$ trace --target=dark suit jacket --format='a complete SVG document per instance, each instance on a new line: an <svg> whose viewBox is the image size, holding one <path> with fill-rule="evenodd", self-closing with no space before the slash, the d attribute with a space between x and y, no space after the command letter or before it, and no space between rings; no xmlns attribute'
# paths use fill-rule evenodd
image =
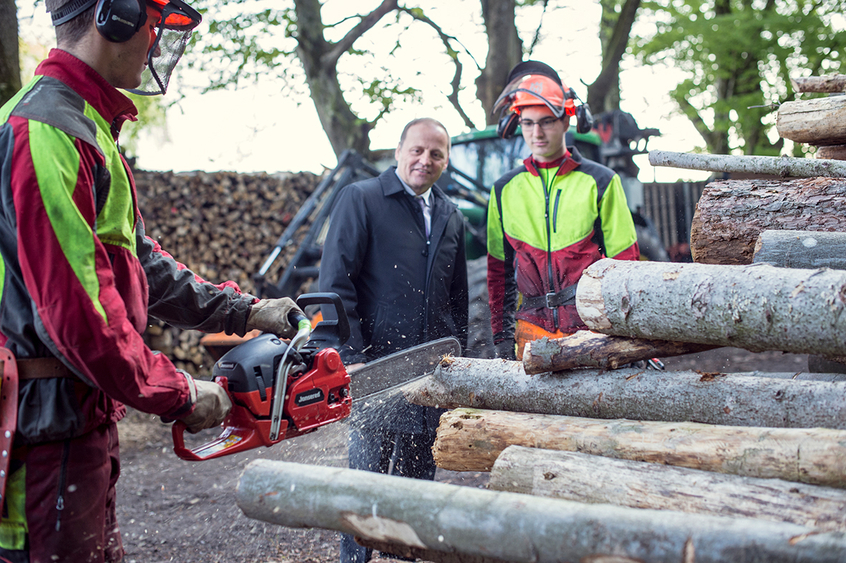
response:
<svg viewBox="0 0 846 563"><path fill-rule="evenodd" d="M426 239L423 215L419 205L404 189L395 172L393 166L376 178L352 184L343 188L333 208L320 266L319 291L337 293L342 299L351 327L351 338L340 351L345 363L366 362L421 343L447 336L456 336L466 348L468 309L464 223L462 214L437 186L432 186L431 235Z"/></svg>

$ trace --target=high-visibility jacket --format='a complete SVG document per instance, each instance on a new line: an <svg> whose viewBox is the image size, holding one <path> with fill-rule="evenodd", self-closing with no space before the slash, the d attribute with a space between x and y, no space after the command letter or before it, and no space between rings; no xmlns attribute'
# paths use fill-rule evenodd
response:
<svg viewBox="0 0 846 563"><path fill-rule="evenodd" d="M604 256L635 261L639 256L635 228L619 176L607 167L582 157L574 147L568 147L567 155L553 162L541 163L530 157L519 167L506 174L494 184L489 202L487 230L489 302L494 343L514 338L515 316L551 332L559 330L565 333L587 328L579 317L574 304L557 307L523 307L517 312L518 291L524 299L557 293L577 283L584 269Z"/></svg>
<svg viewBox="0 0 846 563"><path fill-rule="evenodd" d="M106 422L120 420L127 405L144 412L175 418L191 412L187 382L165 355L152 352L141 339L150 315L176 327L244 334L250 307L257 299L242 294L234 282L215 286L198 278L145 235L131 174L115 143L123 122L135 119L136 107L89 66L66 52L54 48L37 69L35 78L0 110L0 343L20 358L57 357L79 378L34 379L21 382L16 444L58 440L81 435Z"/></svg>

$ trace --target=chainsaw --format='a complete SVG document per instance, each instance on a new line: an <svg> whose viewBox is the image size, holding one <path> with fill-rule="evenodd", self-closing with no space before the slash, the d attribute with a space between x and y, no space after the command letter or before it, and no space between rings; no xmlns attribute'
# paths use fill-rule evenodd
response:
<svg viewBox="0 0 846 563"><path fill-rule="evenodd" d="M450 337L422 344L368 363L350 376L336 350L350 338L349 324L340 297L332 292L301 295L296 301L301 310L310 305L332 305L323 308L323 320L312 329L308 320L298 312L292 320L299 331L289 343L269 333L264 333L237 346L222 356L215 364L212 371L213 380L226 390L233 406L222 426L223 430L217 438L193 449L186 448L184 442L185 423L176 420L172 428L174 451L179 458L190 461L202 461L242 452L262 446L269 447L281 441L312 432L325 425L345 419L351 414L353 402L382 394L430 373L445 355L460 356L461 348L457 339Z"/></svg>

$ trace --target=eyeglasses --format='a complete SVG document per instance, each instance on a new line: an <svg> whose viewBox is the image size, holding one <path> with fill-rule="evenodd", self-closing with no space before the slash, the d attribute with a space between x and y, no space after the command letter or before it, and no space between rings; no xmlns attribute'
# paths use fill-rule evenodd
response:
<svg viewBox="0 0 846 563"><path fill-rule="evenodd" d="M546 118L537 122L530 120L526 119L522 119L518 122L522 129L526 130L533 131L535 125L539 125L542 130L546 131L552 128L555 123L561 119L559 118Z"/></svg>

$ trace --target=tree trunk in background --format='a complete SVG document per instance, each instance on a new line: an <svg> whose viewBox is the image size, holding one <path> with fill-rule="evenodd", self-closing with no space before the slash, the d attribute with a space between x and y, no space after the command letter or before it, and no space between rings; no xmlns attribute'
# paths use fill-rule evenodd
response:
<svg viewBox="0 0 846 563"><path fill-rule="evenodd" d="M500 117L491 113L494 104L504 88L510 71L523 59L523 47L515 25L516 0L480 0L488 42L488 51L485 65L476 81L477 95L485 111L487 124L496 124Z"/></svg>
<svg viewBox="0 0 846 563"><path fill-rule="evenodd" d="M0 106L10 99L21 88L20 65L19 59L17 10L15 0L0 0Z"/></svg>
<svg viewBox="0 0 846 563"><path fill-rule="evenodd" d="M353 149L366 158L370 156L369 133L373 127L372 123L358 118L352 111L345 100L337 75L337 61L346 50L326 41L323 35L325 27L321 20L321 2L317 0L294 0L297 17L297 55L303 66L313 102L324 130L336 155L339 156L344 150ZM361 26L366 28L371 27L383 16L396 8L396 0L383 0L381 6L362 20Z"/></svg>
<svg viewBox="0 0 846 563"><path fill-rule="evenodd" d="M808 178L793 180L727 180L710 182L705 188L698 202L691 226L691 251L695 262L714 264L748 264L752 262L755 243L759 234L765 230L846 231L846 180L838 178Z"/></svg>
<svg viewBox="0 0 846 563"><path fill-rule="evenodd" d="M779 268L764 264L733 266L705 264L672 264L656 262L633 262L604 259L585 269L577 287L576 304L580 316L589 328L603 333L629 337L739 347L755 352L774 350L801 354L846 355L846 272L839 270L818 270Z"/></svg>
<svg viewBox="0 0 846 563"><path fill-rule="evenodd" d="M846 488L846 453L841 445L846 437L845 431L815 428L787 429L717 426L706 424L610 420L469 409L456 409L442 414L433 449L434 458L439 467L454 471L490 471L499 455L510 445L581 453L612 458L656 463L713 472L768 479L773 478L829 487Z"/></svg>
<svg viewBox="0 0 846 563"><path fill-rule="evenodd" d="M509 445L498 457L491 471L489 489L583 502L723 516L755 518L810 526L822 531L846 531L846 490L808 485L776 479L759 479L637 461L619 460L573 452L565 452Z"/></svg>
<svg viewBox="0 0 846 563"><path fill-rule="evenodd" d="M620 62L626 51L632 27L642 0L624 0L618 14L615 8L620 4L619 0L601 0L602 14L600 25L600 39L602 46L602 67L599 75L589 87L586 97L587 102L594 114L606 112L620 108L620 87L619 82Z"/></svg>
<svg viewBox="0 0 846 563"><path fill-rule="evenodd" d="M597 418L684 422L688 421L735 426L814 428L846 428L846 382L801 381L747 375L624 369L612 371L587 369L532 375L526 375L520 362L458 358L447 365L439 365L432 375L410 383L403 388L407 400L415 404L445 408L464 407Z"/></svg>

